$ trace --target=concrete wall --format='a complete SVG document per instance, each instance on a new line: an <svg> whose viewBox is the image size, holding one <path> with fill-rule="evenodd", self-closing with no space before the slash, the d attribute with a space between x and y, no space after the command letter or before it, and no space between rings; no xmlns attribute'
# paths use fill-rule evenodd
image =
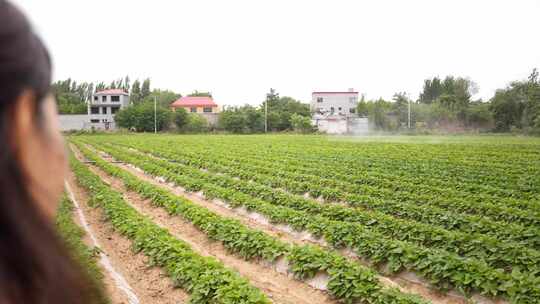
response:
<svg viewBox="0 0 540 304"><path fill-rule="evenodd" d="M334 118L328 118L312 119L312 124L316 126L319 131L329 134L365 134L369 132L368 125L368 118Z"/></svg>
<svg viewBox="0 0 540 304"><path fill-rule="evenodd" d="M344 92L340 93L312 93L311 110L312 112L331 113L332 107L334 110L333 114L340 114L346 116L354 115L354 113L350 113L350 109L354 109L356 113L356 109L358 100L358 93L350 92Z"/></svg>
<svg viewBox="0 0 540 304"><path fill-rule="evenodd" d="M80 114L78 115L59 115L60 130L63 131L69 131L89 129L89 120L88 115L84 114Z"/></svg>
<svg viewBox="0 0 540 304"><path fill-rule="evenodd" d="M199 115L203 116L207 121L210 126L216 126L218 122L219 114L220 113L199 113Z"/></svg>

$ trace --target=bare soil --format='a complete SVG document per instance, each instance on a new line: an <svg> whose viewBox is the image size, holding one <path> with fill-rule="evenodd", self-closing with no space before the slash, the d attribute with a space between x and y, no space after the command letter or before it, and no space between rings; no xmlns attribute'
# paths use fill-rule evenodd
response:
<svg viewBox="0 0 540 304"><path fill-rule="evenodd" d="M102 209L89 207L87 203L89 198L87 192L78 185L72 172L68 176L68 182L76 198L93 234L97 239L100 245L100 250L107 255L116 271L120 272L131 287L141 303L163 304L184 303L188 303L189 299L189 295L181 289L174 287L173 283L162 270L156 267L149 267L148 258L142 254L135 254L131 249L131 244L130 240L114 231L111 225L104 221ZM119 289L107 271L103 270L105 277L106 288L113 304L124 304L128 303L126 294ZM87 236L85 241L92 243Z"/></svg>

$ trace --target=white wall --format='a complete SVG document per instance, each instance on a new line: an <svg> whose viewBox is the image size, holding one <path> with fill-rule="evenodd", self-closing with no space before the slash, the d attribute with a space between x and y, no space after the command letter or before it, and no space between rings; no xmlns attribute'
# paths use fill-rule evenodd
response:
<svg viewBox="0 0 540 304"><path fill-rule="evenodd" d="M83 130L89 128L89 120L88 115L84 114L80 114L78 115L59 115L60 130L63 131Z"/></svg>
<svg viewBox="0 0 540 304"><path fill-rule="evenodd" d="M369 132L368 125L368 118L333 118L327 118L313 119L312 124L317 127L318 131L329 134L365 134Z"/></svg>
<svg viewBox="0 0 540 304"><path fill-rule="evenodd" d="M319 110L324 113L330 113L333 106L334 110L334 114L341 114L347 116L351 115L350 110L352 108L356 110L357 105L358 101L358 93L352 93L344 92L342 93L313 93L312 96L311 107L311 111L316 112ZM318 98L322 98L322 102L318 102Z"/></svg>

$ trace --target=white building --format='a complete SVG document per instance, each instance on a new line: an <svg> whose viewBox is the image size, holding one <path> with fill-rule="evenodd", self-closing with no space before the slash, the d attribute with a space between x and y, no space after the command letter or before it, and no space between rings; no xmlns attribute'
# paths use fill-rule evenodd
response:
<svg viewBox="0 0 540 304"><path fill-rule="evenodd" d="M356 116L356 110L358 102L358 92L356 92L352 89L347 90L349 91L343 92L313 92L312 94L311 109L312 113L316 114L331 115L339 115L349 117Z"/></svg>
<svg viewBox="0 0 540 304"><path fill-rule="evenodd" d="M118 89L111 89L98 92L94 94L88 106L88 112L90 128L107 130L111 129L115 129L114 115L122 108L129 106L129 94L122 90Z"/></svg>
<svg viewBox="0 0 540 304"><path fill-rule="evenodd" d="M368 132L368 119L359 117L356 112L358 103L358 93L352 88L347 91L317 92L312 93L311 109L312 115L312 123L321 132L329 134L364 134Z"/></svg>

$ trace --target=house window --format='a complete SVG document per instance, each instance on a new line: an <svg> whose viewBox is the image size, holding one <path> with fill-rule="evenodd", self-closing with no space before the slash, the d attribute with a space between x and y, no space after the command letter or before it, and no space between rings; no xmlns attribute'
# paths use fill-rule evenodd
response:
<svg viewBox="0 0 540 304"><path fill-rule="evenodd" d="M107 100L107 96L102 96L102 102L106 102Z"/></svg>
<svg viewBox="0 0 540 304"><path fill-rule="evenodd" d="M212 112L212 108L210 107L204 107L203 110L204 113L211 113Z"/></svg>
<svg viewBox="0 0 540 304"><path fill-rule="evenodd" d="M100 110L99 112L99 107L91 107L91 114L99 114Z"/></svg>
<svg viewBox="0 0 540 304"><path fill-rule="evenodd" d="M330 110L331 113L334 113L335 110L334 107L331 107Z"/></svg>
<svg viewBox="0 0 540 304"><path fill-rule="evenodd" d="M98 96L94 96L94 101L98 101Z"/></svg>
<svg viewBox="0 0 540 304"><path fill-rule="evenodd" d="M352 115L353 114L356 112L355 109L356 108L350 108L349 111Z"/></svg>
<svg viewBox="0 0 540 304"><path fill-rule="evenodd" d="M197 112L197 108L195 107L191 107L190 110L191 113L196 113Z"/></svg>
<svg viewBox="0 0 540 304"><path fill-rule="evenodd" d="M342 107L338 107L338 110L341 111L342 109Z"/></svg>
<svg viewBox="0 0 540 304"><path fill-rule="evenodd" d="M93 123L98 123L101 121L98 119L91 119L90 122Z"/></svg>
<svg viewBox="0 0 540 304"><path fill-rule="evenodd" d="M112 110L112 114L116 114L119 110L121 108L117 107L112 107L111 110Z"/></svg>
<svg viewBox="0 0 540 304"><path fill-rule="evenodd" d="M322 103L323 102L323 98L322 97L318 97L317 100L318 103Z"/></svg>
<svg viewBox="0 0 540 304"><path fill-rule="evenodd" d="M120 100L120 96L111 96L111 101L114 102L119 102Z"/></svg>

